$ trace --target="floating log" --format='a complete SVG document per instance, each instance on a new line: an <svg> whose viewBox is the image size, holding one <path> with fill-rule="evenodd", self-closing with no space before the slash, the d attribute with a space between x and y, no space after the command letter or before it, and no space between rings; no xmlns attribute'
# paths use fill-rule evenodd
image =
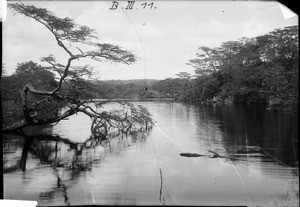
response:
<svg viewBox="0 0 300 207"><path fill-rule="evenodd" d="M180 156L189 157L200 157L205 156L207 155L203 155L196 153L180 153Z"/></svg>

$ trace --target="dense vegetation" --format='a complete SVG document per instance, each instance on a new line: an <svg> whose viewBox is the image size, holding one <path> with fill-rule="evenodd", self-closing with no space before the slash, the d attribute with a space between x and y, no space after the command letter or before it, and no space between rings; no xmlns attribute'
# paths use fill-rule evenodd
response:
<svg viewBox="0 0 300 207"><path fill-rule="evenodd" d="M169 98L180 101L195 102L228 102L248 104L262 104L272 109L279 110L285 112L298 112L298 63L299 59L298 54L298 25L281 29L277 29L267 34L253 38L242 38L236 41L223 42L219 48L211 48L202 46L194 59L189 60L187 64L194 67L196 75L192 75L186 72L179 73L177 78L168 78L164 80L114 80L104 81L88 79L84 79L80 77L76 77L76 73L71 73L72 78L64 81L62 85L62 91L70 97L84 99L94 98L103 99L124 99ZM46 68L31 61L18 64L16 71L13 75L2 77L2 90L3 100L11 100L8 105L21 113L21 105L16 103L21 102L20 92L26 83L31 83L34 87L46 90L53 90L58 84L54 74Z"/></svg>
<svg viewBox="0 0 300 207"><path fill-rule="evenodd" d="M108 80L104 81L100 80L88 80L82 79L74 84L74 80L67 80L62 83L62 91L69 96L75 98L75 97L83 99L131 99L138 100L146 98L155 98L164 96L158 92L153 90L154 84L160 82L160 80L149 79L119 80ZM55 74L48 70L44 67L32 61L26 61L18 64L14 73L10 76L3 74L2 79L2 100L12 103L21 103L21 92L25 84L29 83L36 87L47 90L51 90L56 87L58 83L56 79Z"/></svg>
<svg viewBox="0 0 300 207"><path fill-rule="evenodd" d="M98 80L93 82L94 86L97 88L97 92L94 94L94 98L115 99L129 99L140 100L146 98L153 98L154 96L152 95L153 91L151 91L152 85L158 82L158 80L146 79L148 80L137 79L135 80L112 80L102 81Z"/></svg>
<svg viewBox="0 0 300 207"><path fill-rule="evenodd" d="M185 72L178 74L179 78L175 79L166 79L156 84L154 89L167 96L172 97L178 100L189 101L225 101L237 103L258 104L264 104L268 107L278 110L288 112L298 112L298 63L299 59L298 52L298 26L292 26L281 29L277 29L267 34L253 38L242 38L237 41L230 41L222 43L220 47L216 48L211 48L202 46L194 59L189 60L187 64L194 67L196 76L192 76Z"/></svg>

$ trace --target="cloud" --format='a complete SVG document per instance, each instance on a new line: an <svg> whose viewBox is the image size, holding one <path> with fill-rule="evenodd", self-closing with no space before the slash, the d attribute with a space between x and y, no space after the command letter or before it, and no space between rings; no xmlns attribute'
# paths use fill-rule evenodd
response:
<svg viewBox="0 0 300 207"><path fill-rule="evenodd" d="M134 78L143 78L145 74L150 78L163 78L170 77L181 71L193 72L193 68L184 64L190 59L194 58L199 46L218 47L223 41L236 40L241 37L251 37L267 33L275 28L298 24L295 18L284 20L277 2L227 2L191 1L187 2L177 1L154 1L154 5L158 8L154 10L126 10L118 9L109 11L112 1L91 1L87 2L69 1L56 2L48 1L43 1L30 3L49 8L56 15L60 17L71 17L77 24L86 25L95 29L99 33L100 42L115 44L136 54L140 59L134 64L129 66L119 64L99 63L88 60L83 61L94 64L101 72L104 79L113 78L129 79ZM29 18L19 15L14 15L9 9L6 21L3 25L3 40L4 60L6 67L13 68L19 62L30 60L36 60L51 53L65 61L66 54L56 43L51 33L40 24ZM137 7L140 2L136 2Z"/></svg>

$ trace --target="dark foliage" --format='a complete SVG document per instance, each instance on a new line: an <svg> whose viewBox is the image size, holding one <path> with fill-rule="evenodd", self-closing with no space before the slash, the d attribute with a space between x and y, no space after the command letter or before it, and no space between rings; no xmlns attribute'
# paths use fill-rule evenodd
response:
<svg viewBox="0 0 300 207"><path fill-rule="evenodd" d="M279 110L285 112L298 112L298 82L299 60L298 26L292 26L279 29L277 29L267 34L253 38L242 38L236 41L229 41L222 43L219 48L200 47L195 59L190 59L187 64L194 67L196 76L195 78L181 76L181 79L166 79L156 84L155 89L161 93L179 100L190 101L225 101L238 103L255 104L263 104L272 109Z"/></svg>

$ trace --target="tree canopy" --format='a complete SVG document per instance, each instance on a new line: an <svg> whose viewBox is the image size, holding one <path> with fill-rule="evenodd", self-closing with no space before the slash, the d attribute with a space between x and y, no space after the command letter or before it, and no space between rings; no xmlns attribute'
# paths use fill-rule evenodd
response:
<svg viewBox="0 0 300 207"><path fill-rule="evenodd" d="M27 5L20 2L18 3L9 3L8 7L18 13L30 18L43 25L53 36L58 46L62 48L69 56L64 64L57 62L54 54L51 54L46 57L42 57L41 60L49 65L48 67L43 67L31 61L22 63L18 65L15 73L6 81L11 83L12 80L20 79L19 88L16 90L21 90L20 101L15 103L22 109L22 115L12 122L9 121L5 122L4 131L10 131L19 130L27 126L35 126L56 123L66 118L79 112L83 113L94 119L94 125L102 129L102 134L106 132L108 128L117 128L121 126L121 130L127 130L152 123L150 115L144 107L135 107L131 104L127 103L119 103L123 108L123 110L110 112L105 111L99 112L89 106L88 92L94 87L92 83L85 81L93 75L93 68L88 65L82 66L73 65L73 60L79 60L83 58L89 58L96 61L110 61L114 63L132 64L136 61L136 57L133 53L123 49L116 45L107 43L103 43L99 41L96 31L84 25L79 25L69 18L61 18L44 8L39 8L33 5ZM51 108L46 116L44 112L41 108L50 108ZM63 112L59 112L62 106L68 108ZM103 104L99 103L99 107Z"/></svg>
<svg viewBox="0 0 300 207"><path fill-rule="evenodd" d="M178 74L181 79L167 79L160 82L155 86L158 91L165 94L176 94L176 100L193 101L209 101L213 100L234 102L239 103L258 103L267 105L268 107L282 111L294 112L298 112L298 87L299 55L298 26L291 26L275 30L263 35L252 38L243 37L235 41L228 41L224 42L218 47L212 48L200 45L198 53L186 63L194 68L196 77L190 76L188 73L184 72ZM173 91L168 87L173 84Z"/></svg>

